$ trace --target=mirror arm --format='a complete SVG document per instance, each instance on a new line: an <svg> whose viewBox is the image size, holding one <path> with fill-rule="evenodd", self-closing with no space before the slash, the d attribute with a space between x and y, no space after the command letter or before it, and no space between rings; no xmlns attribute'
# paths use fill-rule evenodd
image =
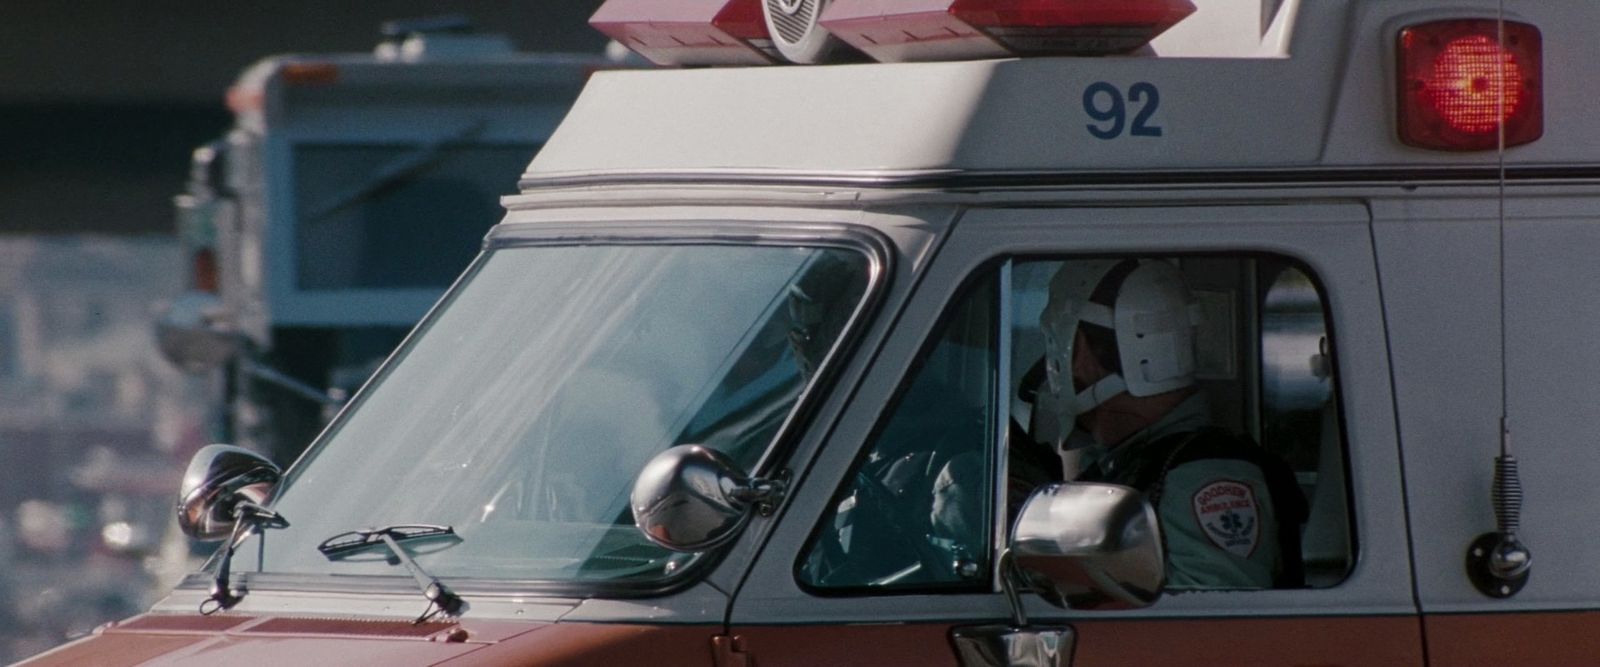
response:
<svg viewBox="0 0 1600 667"><path fill-rule="evenodd" d="M199 612L203 615L209 615L232 607L243 598L244 591L231 589L231 558L236 548L249 534L251 529L242 515L236 520L234 528L225 546L209 592L209 597L200 604Z"/></svg>
<svg viewBox="0 0 1600 667"><path fill-rule="evenodd" d="M1009 548L1005 548L1001 553L998 564L1002 589L1011 612L1012 626L1016 628L1024 628L1028 626L1028 621L1023 603L1017 588L1016 580L1021 574L1015 565L1013 551Z"/></svg>
<svg viewBox="0 0 1600 667"><path fill-rule="evenodd" d="M781 485L774 485L767 480L757 479L751 480L748 485L732 487L727 494L730 499L746 504L752 504L766 501L781 493Z"/></svg>
<svg viewBox="0 0 1600 667"><path fill-rule="evenodd" d="M282 516L271 510L249 501L240 501L233 511L236 516L234 527L224 549L207 599L200 604L199 612L203 615L210 615L230 608L242 600L247 591L231 587L231 559L238 546L252 535L268 528L286 528L289 524Z"/></svg>
<svg viewBox="0 0 1600 667"><path fill-rule="evenodd" d="M772 478L753 478L747 485L735 487L728 492L728 498L748 506L753 505L760 516L766 517L771 515L781 503L787 492L787 470Z"/></svg>
<svg viewBox="0 0 1600 667"><path fill-rule="evenodd" d="M1076 641L1076 633L1071 626L1030 626L1017 588L1025 574L1016 563L1012 549L1006 548L999 554L998 565L1002 588L1011 609L1010 623L958 627L952 628L950 635L957 652L958 664L964 667L1039 667L1071 664Z"/></svg>
<svg viewBox="0 0 1600 667"><path fill-rule="evenodd" d="M343 405L343 401L326 392L290 376L270 366L255 361L242 354L239 360L244 371L250 377L264 381L288 391L304 399L324 406L339 407Z"/></svg>

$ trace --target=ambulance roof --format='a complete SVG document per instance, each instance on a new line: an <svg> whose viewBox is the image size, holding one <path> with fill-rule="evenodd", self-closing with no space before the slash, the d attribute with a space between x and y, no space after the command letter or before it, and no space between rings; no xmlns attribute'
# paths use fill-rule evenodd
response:
<svg viewBox="0 0 1600 667"><path fill-rule="evenodd" d="M1425 170L1493 167L1499 160L1495 150L1457 153L1410 148L1396 140L1396 42L1399 28L1425 20L1496 17L1494 0L1435 5L1381 0L1321 0L1285 4L1274 51L1265 37L1256 57L1144 55L1091 58L1043 58L931 63L759 67L605 72L594 77L559 130L526 171L524 187L590 181L736 177L877 179L945 174L1278 172L1287 171L1350 172L1378 168ZM1544 134L1536 142L1507 150L1508 164L1560 169L1593 164L1600 155L1600 124L1588 98L1600 74L1600 42L1590 34L1600 22L1600 4L1589 0L1507 0L1505 16L1535 25L1543 32Z"/></svg>

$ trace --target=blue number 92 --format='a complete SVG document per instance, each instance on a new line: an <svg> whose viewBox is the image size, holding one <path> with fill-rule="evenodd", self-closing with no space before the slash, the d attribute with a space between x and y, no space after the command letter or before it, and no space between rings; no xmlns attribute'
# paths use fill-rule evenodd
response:
<svg viewBox="0 0 1600 667"><path fill-rule="evenodd" d="M1086 125L1087 130L1095 137L1102 140L1110 140L1120 137L1128 125L1127 119L1128 105L1123 94L1116 86L1103 81L1090 84L1083 92L1083 108L1088 117L1097 122ZM1152 124L1152 119L1160 103L1159 91L1154 85L1147 82L1138 82L1129 87L1126 100L1139 107L1127 133L1132 136L1162 137L1162 127Z"/></svg>

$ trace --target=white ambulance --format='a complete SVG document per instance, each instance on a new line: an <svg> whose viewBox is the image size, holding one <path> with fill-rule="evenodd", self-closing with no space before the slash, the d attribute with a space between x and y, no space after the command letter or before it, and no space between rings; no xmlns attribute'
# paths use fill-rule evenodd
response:
<svg viewBox="0 0 1600 667"><path fill-rule="evenodd" d="M1580 523L1600 502L1600 294L1600 116L1591 108L1600 88L1600 4L1584 0L609 0L593 23L652 60L682 68L598 74L525 174L477 260L352 404L287 473L239 449L207 448L192 465L179 506L189 533L234 544L152 610L30 664L202 664L286 661L386 664L960 665L1582 665L1600 657L1600 539ZM1190 495L1171 450L1154 488L1081 480L1121 465L1120 445L1173 422L1143 409L1179 396L1187 419L1254 449ZM1270 581L1240 586L1179 551L1206 542L1240 560L1269 555ZM1290 484L1258 485L1273 460L1288 468ZM1109 334L1121 353L1109 360L1093 349Z"/></svg>

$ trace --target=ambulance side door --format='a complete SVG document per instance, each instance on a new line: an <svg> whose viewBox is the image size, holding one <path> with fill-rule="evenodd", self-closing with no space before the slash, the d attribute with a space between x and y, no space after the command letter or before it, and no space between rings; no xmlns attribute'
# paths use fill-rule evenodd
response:
<svg viewBox="0 0 1600 667"><path fill-rule="evenodd" d="M1065 627L1064 664L1325 665L1422 664L1421 636L1412 589L1388 365L1367 210L1358 204L1275 206L981 209L966 212L926 271L820 453L802 473L775 531L735 595L729 627L731 649L764 665L959 664L953 636L965 627L1005 622L1012 617L995 567L1018 499L1019 447L1029 431L1028 381L1042 351L1037 324L1051 275L1066 263L1092 258L1170 262L1181 267L1209 320L1199 331L1200 390L1210 398L1219 423L1281 451L1293 463L1312 506L1304 538L1308 586L1291 589L1170 592L1147 609L1107 612L1056 609L1034 594L1022 595L1031 627Z"/></svg>

